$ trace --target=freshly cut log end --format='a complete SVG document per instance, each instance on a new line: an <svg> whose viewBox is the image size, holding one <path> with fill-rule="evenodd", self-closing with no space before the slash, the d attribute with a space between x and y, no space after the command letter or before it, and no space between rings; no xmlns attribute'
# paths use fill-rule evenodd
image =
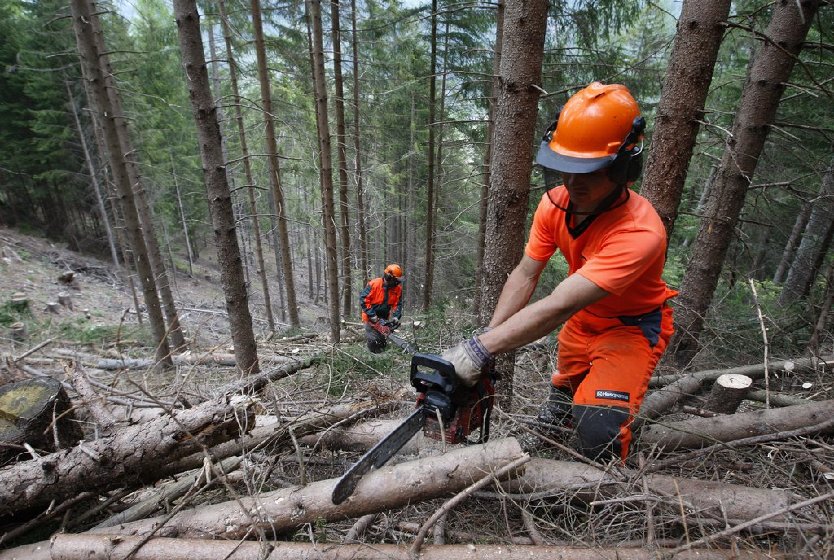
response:
<svg viewBox="0 0 834 560"><path fill-rule="evenodd" d="M734 413L751 388L753 380L749 376L738 374L723 374L714 383L710 394L704 406L705 409L714 412L728 414Z"/></svg>
<svg viewBox="0 0 834 560"><path fill-rule="evenodd" d="M83 434L72 413L70 400L60 382L50 378L38 378L0 386L0 441L12 445L0 448L0 457L8 457L17 446L27 443L33 447L55 452L55 438L50 424L56 419L55 433L60 447L65 448L75 445L81 438Z"/></svg>

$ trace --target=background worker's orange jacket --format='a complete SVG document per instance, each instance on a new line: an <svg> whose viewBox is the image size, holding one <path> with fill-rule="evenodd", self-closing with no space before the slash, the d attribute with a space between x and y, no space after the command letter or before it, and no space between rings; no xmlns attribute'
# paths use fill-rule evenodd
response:
<svg viewBox="0 0 834 560"><path fill-rule="evenodd" d="M402 311L400 304L402 292L402 284L391 287L385 287L383 278L379 277L369 281L363 290L360 295L360 304L362 311L362 319L366 324L369 320L369 316L376 316L382 319L389 319L389 316L400 320Z"/></svg>

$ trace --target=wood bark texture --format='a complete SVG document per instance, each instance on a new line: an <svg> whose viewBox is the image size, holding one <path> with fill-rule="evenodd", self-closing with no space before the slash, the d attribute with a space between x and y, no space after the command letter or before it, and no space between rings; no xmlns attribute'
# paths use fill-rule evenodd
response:
<svg viewBox="0 0 834 560"><path fill-rule="evenodd" d="M642 183L641 192L657 210L666 228L667 238L671 237L685 183L690 161L695 144L719 49L724 33L731 0L684 0L657 111L651 149Z"/></svg>
<svg viewBox="0 0 834 560"><path fill-rule="evenodd" d="M240 435L254 426L254 416L250 400L237 396L233 401L211 401L194 408L176 413L173 418L167 416L139 425L131 426L111 435L33 460L26 461L0 470L0 517L28 509L46 506L53 500L60 501L71 497L83 491L102 491L120 487L134 486L155 481L165 464Z"/></svg>
<svg viewBox="0 0 834 560"><path fill-rule="evenodd" d="M260 214L258 210L255 189L256 185L250 159L237 76L237 65L232 47L232 35L226 12L224 0L219 0L218 5L226 50L230 83L234 100L235 119L247 186L247 195L250 209L259 277L264 296L265 311L271 333L275 331L275 324L261 238Z"/></svg>
<svg viewBox="0 0 834 560"><path fill-rule="evenodd" d="M115 184L117 188L126 232L131 246L156 347L156 359L166 367L171 367L170 349L154 276L149 260L148 249L143 236L137 207L115 120L115 112L108 94L103 70L99 62L102 56L94 36L99 29L93 25L93 18L97 18L87 0L72 0L71 5L73 25L85 79L88 83L93 109L98 114L104 137Z"/></svg>
<svg viewBox="0 0 834 560"><path fill-rule="evenodd" d="M176 0L174 4L174 15L177 23L179 42L194 117L197 127L203 173L213 227L226 309L238 368L246 374L258 373L259 366L246 285L236 230L236 223L223 153L216 105L212 96L205 59L198 12L195 0Z"/></svg>
<svg viewBox="0 0 834 560"><path fill-rule="evenodd" d="M335 213L333 191L331 136L328 119L328 100L324 64L323 30L321 8L321 0L306 0L308 19L311 31L312 47L311 55L313 75L320 170L320 185L322 205L322 224L325 243L325 255L331 340L337 344L340 340L340 301L338 285L338 257Z"/></svg>
<svg viewBox="0 0 834 560"><path fill-rule="evenodd" d="M271 93L271 86L268 73L261 12L260 0L251 0L252 18L260 89L265 128L271 190L277 216L277 229L280 248L280 256L278 264L282 270L287 299L286 308L291 326L300 326L290 246L288 219L281 179Z"/></svg>
<svg viewBox="0 0 834 560"><path fill-rule="evenodd" d="M164 263L157 238L152 209L146 194L145 185L140 172L138 162L134 159L137 153L131 137L121 98L121 91L115 78L116 74L111 66L107 48L104 42L103 33L98 15L99 9L96 0L90 0L90 11L93 16L90 22L94 30L94 36L100 56L99 60L111 105L114 111L113 119L128 177L130 182L147 251L150 267L155 277L154 281L159 291L159 298L167 320L167 333L175 350L184 347L185 342Z"/></svg>
<svg viewBox="0 0 834 560"><path fill-rule="evenodd" d="M808 294L815 274L818 270L818 261L827 249L825 240L830 240L830 233L834 225L834 161L833 159L823 177L819 195L813 202L810 215L795 256L792 262L779 299L780 305L789 305Z"/></svg>
<svg viewBox="0 0 834 560"><path fill-rule="evenodd" d="M804 41L819 6L819 0L780 0L774 3L771 19L761 44L750 64L749 71L720 166L710 188L710 195L689 260L676 310L677 331L670 343L678 366L685 366L693 359L699 348L699 339L722 269L744 202L747 190L752 181L770 126L774 121L781 96L786 87Z"/></svg>
<svg viewBox="0 0 834 560"><path fill-rule="evenodd" d="M350 545L319 543L315 544L271 541L266 543L187 539L153 538L129 558L133 560L353 560L414 560L407 547L392 544ZM610 549L551 546L462 545L423 546L418 557L422 560L493 560L497 558L508 560L649 560L661 557L671 560L750 560L775 557L741 550L699 549L666 556L663 549L655 550L632 548ZM111 537L107 536L58 534L50 545L49 554L38 558L53 560L128 560L128 554L141 542L137 537ZM0 551L0 560L10 560L3 555Z"/></svg>
<svg viewBox="0 0 834 560"><path fill-rule="evenodd" d="M368 474L360 480L353 495L340 505L334 505L330 499L337 479L322 480L302 487L294 487L180 512L170 518L154 518L101 530L102 532L145 536L156 530L156 535L201 538L238 539L250 534L255 527L271 534L291 530L306 523L315 523L321 520L334 521L350 518L357 518L367 514L446 496L459 492L471 484L523 455L518 442L511 437L449 452L445 454L400 464L392 467L385 466Z"/></svg>
<svg viewBox="0 0 834 560"><path fill-rule="evenodd" d="M826 400L795 406L718 416L713 418L700 418L672 423L657 424L643 428L639 437L640 445L655 445L667 451L680 448L695 448L713 444L717 442L728 442L748 437L782 432L819 424L834 417L834 400ZM830 425L821 433L834 433L834 425Z"/></svg>
<svg viewBox="0 0 834 560"><path fill-rule="evenodd" d="M528 206L533 143L541 85L541 72L548 5L547 0L534 0L525 2L510 2L505 5L502 50L499 81L500 90L495 111L495 122L490 173L491 180L485 237L490 241L485 248L481 289L481 323L486 325L491 317L507 277L521 259L525 238L525 228ZM512 408L513 354L499 360L496 368L504 379L497 390L507 409Z"/></svg>
<svg viewBox="0 0 834 560"><path fill-rule="evenodd" d="M650 393L644 400L639 412L639 416L635 420L636 427L648 420L656 418L671 408L681 400L696 395L705 381L713 381L722 375L730 373L746 375L757 380L764 377L766 373L771 375L808 370L827 366L832 360L831 356L817 358L809 358L768 362L767 367L763 364L757 364L721 370L704 370L676 378L670 383L661 389ZM669 382L670 378L664 379L654 379L649 385L653 387L657 383Z"/></svg>
<svg viewBox="0 0 834 560"><path fill-rule="evenodd" d="M648 487L653 494L668 499L672 504L682 500L700 510L706 510L721 515L726 514L726 518L739 521L745 521L786 508L795 500L788 491L761 489L718 482L651 474L646 476ZM640 473L624 470L620 476L595 467L579 463L533 458L526 466L523 475L502 484L502 488L511 493L533 493L550 492L554 495L567 495L587 502L608 497L643 493Z"/></svg>

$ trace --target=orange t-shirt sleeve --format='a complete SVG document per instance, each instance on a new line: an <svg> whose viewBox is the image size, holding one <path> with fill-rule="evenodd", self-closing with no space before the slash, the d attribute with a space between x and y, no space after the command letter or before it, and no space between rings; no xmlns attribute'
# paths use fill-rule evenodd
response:
<svg viewBox="0 0 834 560"><path fill-rule="evenodd" d="M626 232L621 231L613 235L601 245L599 251L588 259L577 272L607 292L617 295L622 295L636 279L640 278L655 262L660 254L665 251L665 239L655 232L648 230L634 230Z"/></svg>
<svg viewBox="0 0 834 560"><path fill-rule="evenodd" d="M534 214L530 232L527 244L525 248L525 254L534 260L542 262L548 261L551 256L555 253L557 248L556 235L553 227L555 222L552 213L552 206L549 202L545 200L546 194L542 199Z"/></svg>

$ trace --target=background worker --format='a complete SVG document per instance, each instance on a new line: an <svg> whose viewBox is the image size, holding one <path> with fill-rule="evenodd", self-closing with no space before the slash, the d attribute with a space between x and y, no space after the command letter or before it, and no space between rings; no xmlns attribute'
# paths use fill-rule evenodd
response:
<svg viewBox="0 0 834 560"><path fill-rule="evenodd" d="M594 82L570 98L544 136L535 162L542 167L546 190L535 212L525 254L504 285L487 331L444 352L465 384L474 384L497 354L519 348L564 325L558 337L558 371L552 375L550 394L539 415L540 420L555 424L572 424L577 433L581 452L589 458L606 461L614 457L625 460L631 438L630 426L647 390L649 379L673 332L672 311L666 301L677 294L662 279L667 241L663 224L648 200L627 189L641 172L642 135L645 125L637 103L625 86ZM527 306L545 266L558 248L569 265L569 274L549 295Z"/></svg>
<svg viewBox="0 0 834 560"><path fill-rule="evenodd" d="M368 349L375 354L383 351L387 344L387 339L379 327L384 326L392 330L398 328L402 313L401 299L402 295L402 284L403 271L399 264L390 264L384 269L383 276L370 280L361 292L359 300L362 311L362 319L365 324L365 330Z"/></svg>

